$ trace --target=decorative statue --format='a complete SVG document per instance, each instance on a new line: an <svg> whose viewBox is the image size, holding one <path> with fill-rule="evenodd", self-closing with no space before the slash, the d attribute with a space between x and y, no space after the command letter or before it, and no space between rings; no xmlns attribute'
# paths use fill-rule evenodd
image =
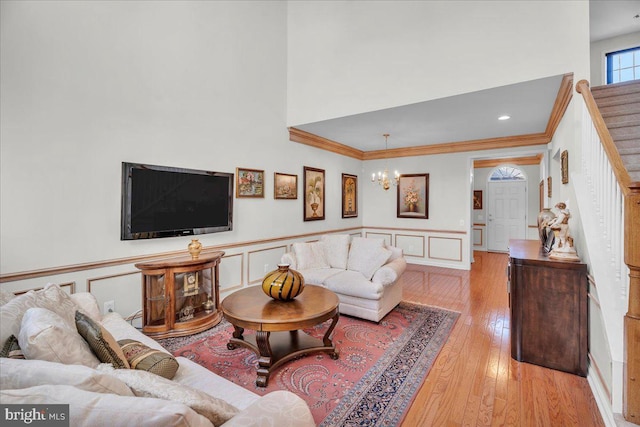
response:
<svg viewBox="0 0 640 427"><path fill-rule="evenodd" d="M558 212L557 216L549 221L546 225L554 232L555 238L549 257L553 259L572 261L579 261L573 242L573 239L570 234L568 222L571 216L569 210L564 202L560 202L555 205L555 207Z"/></svg>

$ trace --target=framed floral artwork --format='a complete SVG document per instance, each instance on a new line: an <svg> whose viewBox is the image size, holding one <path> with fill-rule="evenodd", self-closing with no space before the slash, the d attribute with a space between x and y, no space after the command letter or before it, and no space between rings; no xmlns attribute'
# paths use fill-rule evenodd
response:
<svg viewBox="0 0 640 427"><path fill-rule="evenodd" d="M247 197L264 197L264 170L259 170L240 168L236 168L236 198Z"/></svg>
<svg viewBox="0 0 640 427"><path fill-rule="evenodd" d="M275 172L274 175L274 199L297 199L297 175L286 174Z"/></svg>
<svg viewBox="0 0 640 427"><path fill-rule="evenodd" d="M428 219L429 185L429 174L402 174L397 187L397 218L409 218Z"/></svg>
<svg viewBox="0 0 640 427"><path fill-rule="evenodd" d="M343 173L342 176L342 218L350 218L358 216L357 203L357 176Z"/></svg>
<svg viewBox="0 0 640 427"><path fill-rule="evenodd" d="M561 153L561 170L562 184L568 184L569 182L569 167L568 163L569 161L568 156L568 152L569 151L565 150Z"/></svg>
<svg viewBox="0 0 640 427"><path fill-rule="evenodd" d="M475 210L479 210L483 209L482 190L474 190L473 193L473 209Z"/></svg>
<svg viewBox="0 0 640 427"><path fill-rule="evenodd" d="M322 169L313 168L304 166L303 182L304 190L304 196L303 217L304 221L323 220L325 219L325 171Z"/></svg>

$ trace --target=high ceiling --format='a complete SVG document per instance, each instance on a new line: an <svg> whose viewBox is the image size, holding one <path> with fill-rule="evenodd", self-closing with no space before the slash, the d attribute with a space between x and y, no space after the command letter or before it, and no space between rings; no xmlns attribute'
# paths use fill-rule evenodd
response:
<svg viewBox="0 0 640 427"><path fill-rule="evenodd" d="M385 149L384 133L389 133L388 149L426 146L430 145L511 136L544 133L560 87L563 75L556 76L434 100L295 126L295 128L312 134L365 152ZM590 0L590 28L592 41L608 38L633 32L640 31L640 18L635 18L640 12L640 0L628 1ZM497 120L501 115L510 115L510 120Z"/></svg>

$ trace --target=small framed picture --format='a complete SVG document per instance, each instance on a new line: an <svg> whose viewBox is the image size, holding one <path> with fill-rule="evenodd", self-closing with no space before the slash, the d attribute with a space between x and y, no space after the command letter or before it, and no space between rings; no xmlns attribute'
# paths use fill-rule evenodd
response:
<svg viewBox="0 0 640 427"><path fill-rule="evenodd" d="M409 218L428 219L429 185L429 174L407 174L401 175L397 189L397 218Z"/></svg>
<svg viewBox="0 0 640 427"><path fill-rule="evenodd" d="M274 199L297 199L297 180L298 176L296 175L287 174L275 172L274 175Z"/></svg>
<svg viewBox="0 0 640 427"><path fill-rule="evenodd" d="M304 174L303 178L304 192L304 196L303 217L304 221L323 220L325 219L325 171L322 169L318 169L304 166Z"/></svg>
<svg viewBox="0 0 640 427"><path fill-rule="evenodd" d="M565 150L561 153L561 168L562 184L567 184L569 183L568 158L568 152L569 151Z"/></svg>
<svg viewBox="0 0 640 427"><path fill-rule="evenodd" d="M264 170L260 170L240 168L236 168L236 198L249 197L264 197Z"/></svg>
<svg viewBox="0 0 640 427"><path fill-rule="evenodd" d="M350 218L358 216L357 203L357 176L343 173L342 176L342 218Z"/></svg>
<svg viewBox="0 0 640 427"><path fill-rule="evenodd" d="M476 210L480 210L483 208L482 191L483 190L474 190L473 193L473 209Z"/></svg>
<svg viewBox="0 0 640 427"><path fill-rule="evenodd" d="M552 178L553 177L549 176L547 178L547 197L550 198L552 197Z"/></svg>

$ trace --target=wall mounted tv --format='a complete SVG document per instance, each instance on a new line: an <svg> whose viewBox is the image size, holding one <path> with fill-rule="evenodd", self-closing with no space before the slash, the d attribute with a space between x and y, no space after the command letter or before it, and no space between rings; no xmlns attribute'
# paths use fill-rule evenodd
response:
<svg viewBox="0 0 640 427"><path fill-rule="evenodd" d="M232 230L233 206L233 173L217 172L122 162L122 191L121 240L145 239L221 232Z"/></svg>

